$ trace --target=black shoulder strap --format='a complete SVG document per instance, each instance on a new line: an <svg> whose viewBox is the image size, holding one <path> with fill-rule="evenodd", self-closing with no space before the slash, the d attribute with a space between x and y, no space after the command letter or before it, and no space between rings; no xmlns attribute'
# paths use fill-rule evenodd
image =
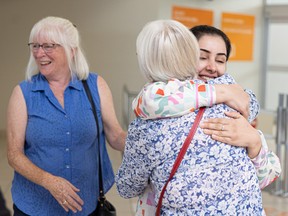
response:
<svg viewBox="0 0 288 216"><path fill-rule="evenodd" d="M92 107L92 109L96 123L97 129L98 146L99 164L99 183L100 193L100 197L104 197L104 192L102 178L101 162L100 153L100 132L98 119L96 109L95 104L93 100L91 92L88 85L87 80L82 80L83 85L88 98Z"/></svg>

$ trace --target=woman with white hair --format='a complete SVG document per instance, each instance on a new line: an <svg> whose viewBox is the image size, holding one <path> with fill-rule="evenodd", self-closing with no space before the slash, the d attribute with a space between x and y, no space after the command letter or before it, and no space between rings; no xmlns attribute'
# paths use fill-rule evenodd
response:
<svg viewBox="0 0 288 216"><path fill-rule="evenodd" d="M72 213L85 216L90 215L96 208L99 191L99 167L98 148L100 144L100 159L102 167L103 185L105 194L114 184L114 175L110 160L108 156L105 144L105 135L112 148L122 151L124 147L126 134L119 125L115 114L111 92L105 80L95 73L90 73L87 62L81 50L79 33L76 27L67 19L56 17L46 17L35 24L31 31L29 40L30 58L27 68L26 79L14 88L9 102L7 115L8 161L15 171L12 186L12 191L14 215L67 215ZM96 111L99 121L99 135L97 131L97 127L90 103L82 84L85 79L89 87L96 107Z"/></svg>

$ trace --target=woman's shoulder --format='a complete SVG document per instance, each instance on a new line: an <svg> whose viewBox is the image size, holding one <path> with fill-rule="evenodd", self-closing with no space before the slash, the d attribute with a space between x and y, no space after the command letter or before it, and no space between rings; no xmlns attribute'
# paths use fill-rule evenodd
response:
<svg viewBox="0 0 288 216"><path fill-rule="evenodd" d="M89 72L88 78L86 79L93 81L97 80L98 74L99 73L93 72Z"/></svg>
<svg viewBox="0 0 288 216"><path fill-rule="evenodd" d="M40 84L41 83L46 82L46 80L44 76L39 73L34 75L30 78L32 79L27 80L27 79L21 81L19 84L22 89L27 88L32 88L32 86L35 86Z"/></svg>
<svg viewBox="0 0 288 216"><path fill-rule="evenodd" d="M196 114L195 112L192 112L178 117L151 119L143 119L139 117L135 118L129 125L129 130L138 131L136 132L143 134L145 137L148 133L149 135L154 134L164 134L170 131L176 130L178 129L182 130L183 126L189 125L194 122Z"/></svg>
<svg viewBox="0 0 288 216"><path fill-rule="evenodd" d="M208 83L209 84L235 84L236 82L235 80L230 74L226 73L225 74L214 79L209 80Z"/></svg>

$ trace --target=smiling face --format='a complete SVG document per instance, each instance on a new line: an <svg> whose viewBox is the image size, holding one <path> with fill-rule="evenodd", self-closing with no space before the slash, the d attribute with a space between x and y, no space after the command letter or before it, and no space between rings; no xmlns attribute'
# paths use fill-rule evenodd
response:
<svg viewBox="0 0 288 216"><path fill-rule="evenodd" d="M34 57L39 70L41 74L45 76L47 79L52 78L57 78L57 77L70 74L69 72L69 68L64 48L60 45L56 45L50 52L45 51L41 46L38 50L32 51L31 51ZM38 43L41 45L45 43L53 43L53 42L42 39L40 39L36 41L33 41L33 43Z"/></svg>
<svg viewBox="0 0 288 216"><path fill-rule="evenodd" d="M226 70L227 54L226 46L224 41L220 36L214 35L203 35L198 41L200 49L200 60L198 70L198 78L204 81L206 81L209 79L213 79L220 76L224 74Z"/></svg>

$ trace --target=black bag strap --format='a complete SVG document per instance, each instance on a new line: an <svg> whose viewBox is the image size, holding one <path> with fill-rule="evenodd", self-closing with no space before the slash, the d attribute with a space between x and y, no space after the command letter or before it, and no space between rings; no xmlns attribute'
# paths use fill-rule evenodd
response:
<svg viewBox="0 0 288 216"><path fill-rule="evenodd" d="M82 80L83 85L88 98L90 103L92 107L92 109L96 123L97 129L98 146L99 170L99 194L100 192L99 197L101 199L105 199L103 184L102 175L101 161L100 146L100 134L99 123L96 110L95 104L93 100L91 92L88 85L87 80Z"/></svg>

